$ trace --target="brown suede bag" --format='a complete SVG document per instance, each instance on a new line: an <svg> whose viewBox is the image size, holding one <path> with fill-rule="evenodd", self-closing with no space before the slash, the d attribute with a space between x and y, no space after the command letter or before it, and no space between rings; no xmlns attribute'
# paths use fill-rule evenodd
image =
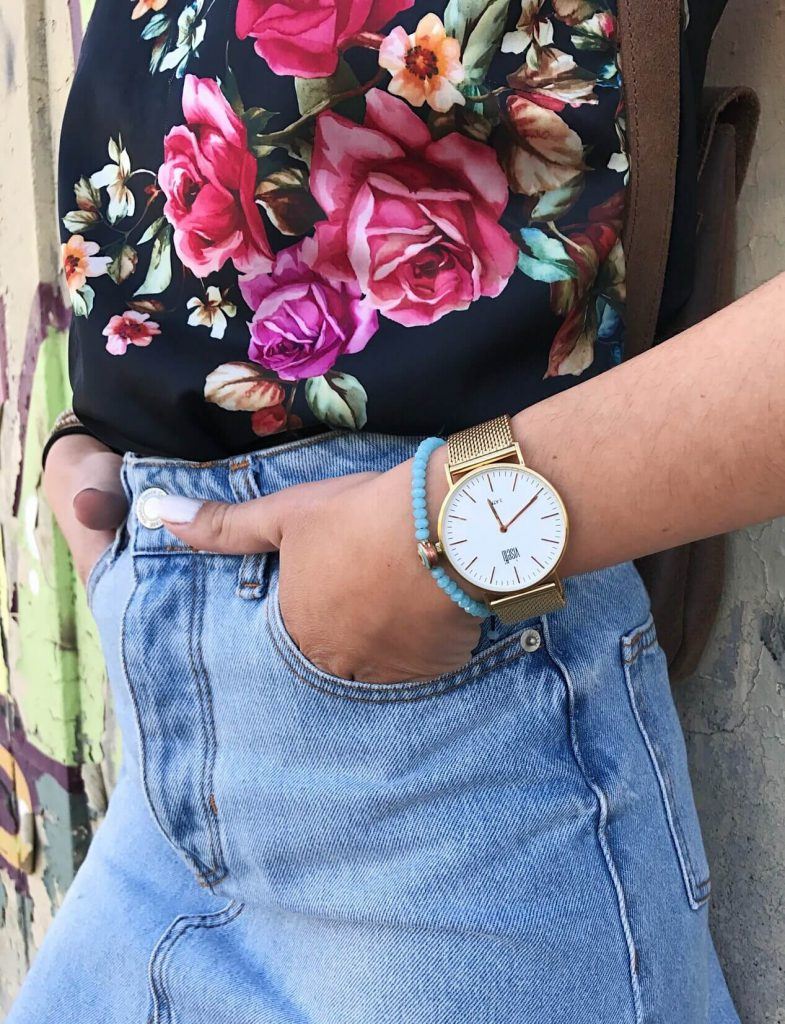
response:
<svg viewBox="0 0 785 1024"><path fill-rule="evenodd" d="M699 127L698 230L693 295L675 321L656 337L657 321L670 239L679 133L679 54L681 6L679 0L619 0L620 34L630 162L630 180L623 240L627 265L627 330L626 357L637 355L658 341L686 330L734 300L736 202L748 167L759 116L759 104L755 92L745 87L705 89ZM725 537L717 536L642 558L636 562L650 594L659 640L667 655L672 680L682 679L695 670L708 640L719 607L724 576Z"/></svg>

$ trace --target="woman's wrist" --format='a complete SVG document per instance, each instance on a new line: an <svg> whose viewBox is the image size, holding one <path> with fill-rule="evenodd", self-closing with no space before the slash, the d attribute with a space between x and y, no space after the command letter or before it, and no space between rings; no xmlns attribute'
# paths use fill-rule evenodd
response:
<svg viewBox="0 0 785 1024"><path fill-rule="evenodd" d="M431 541L435 543L437 539L437 527L439 515L443 502L450 488L446 470L448 455L447 442L435 450L429 460L426 478L426 496L431 535ZM475 600L482 601L485 596L483 591L458 574L449 563L444 556L439 563L449 577L458 583L463 591Z"/></svg>

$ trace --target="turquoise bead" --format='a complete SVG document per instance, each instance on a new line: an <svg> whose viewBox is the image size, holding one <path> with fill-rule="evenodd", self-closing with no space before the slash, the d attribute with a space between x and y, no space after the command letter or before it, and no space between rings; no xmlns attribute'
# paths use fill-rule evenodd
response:
<svg viewBox="0 0 785 1024"><path fill-rule="evenodd" d="M445 443L439 438L428 438L421 443L413 460L411 493L412 497L412 507L415 529L415 536L418 541L430 541L430 527L427 506L426 481L428 461L432 453ZM429 569L435 582L449 598L468 613L479 618L484 618L489 614L484 605L470 597L440 566Z"/></svg>

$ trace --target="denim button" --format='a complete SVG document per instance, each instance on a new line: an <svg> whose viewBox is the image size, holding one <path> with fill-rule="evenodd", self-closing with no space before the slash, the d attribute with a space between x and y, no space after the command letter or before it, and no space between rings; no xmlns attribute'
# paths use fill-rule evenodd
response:
<svg viewBox="0 0 785 1024"><path fill-rule="evenodd" d="M538 630L534 629L527 629L522 634L520 640L521 645L526 653L533 653L537 651L541 645L541 636Z"/></svg>
<svg viewBox="0 0 785 1024"><path fill-rule="evenodd" d="M155 512L155 500L166 496L166 492L162 489L158 487L153 487L145 490L139 495L136 501L136 514L139 521L146 528L151 530L160 529L163 525L163 521L159 518Z"/></svg>

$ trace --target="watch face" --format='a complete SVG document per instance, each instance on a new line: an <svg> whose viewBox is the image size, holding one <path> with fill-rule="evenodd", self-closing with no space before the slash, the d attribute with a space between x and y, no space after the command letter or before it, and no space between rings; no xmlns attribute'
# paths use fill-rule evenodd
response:
<svg viewBox="0 0 785 1024"><path fill-rule="evenodd" d="M463 577L484 590L501 593L517 591L535 585L554 571L564 550L567 537L567 516L559 496L546 480L522 466L500 464L470 472L456 484L445 500L439 518L439 537L444 553L450 562Z"/></svg>

